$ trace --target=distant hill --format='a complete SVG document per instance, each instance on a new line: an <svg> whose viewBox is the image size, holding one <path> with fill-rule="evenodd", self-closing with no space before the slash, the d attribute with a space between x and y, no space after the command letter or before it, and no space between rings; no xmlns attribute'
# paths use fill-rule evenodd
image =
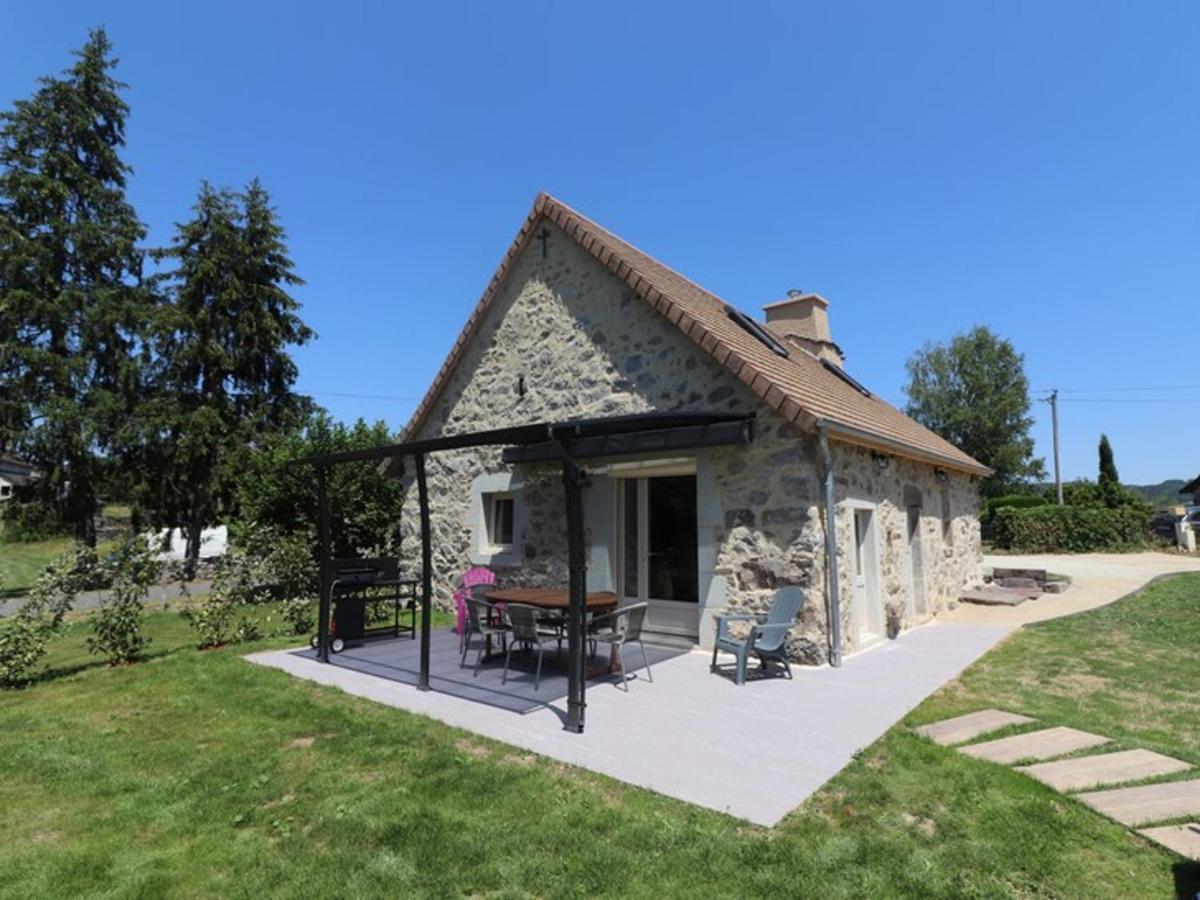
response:
<svg viewBox="0 0 1200 900"><path fill-rule="evenodd" d="M1184 479L1169 479L1157 484L1149 485L1125 485L1128 489L1140 495L1149 503L1156 507L1179 505L1187 502L1188 498L1179 493L1180 489L1187 483Z"/></svg>

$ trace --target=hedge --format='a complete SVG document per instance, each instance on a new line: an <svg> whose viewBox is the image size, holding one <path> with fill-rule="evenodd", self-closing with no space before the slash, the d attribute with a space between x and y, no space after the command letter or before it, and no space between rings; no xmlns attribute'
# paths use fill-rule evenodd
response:
<svg viewBox="0 0 1200 900"><path fill-rule="evenodd" d="M1143 509L1136 507L1109 508L1073 506L1043 506L1024 509L1009 507L996 510L992 524L994 545L999 548L1030 552L1081 552L1124 549L1145 544L1149 536L1147 515Z"/></svg>
<svg viewBox="0 0 1200 900"><path fill-rule="evenodd" d="M1047 505L1051 502L1039 495L1023 494L1021 495L1008 495L985 499L981 504L980 517L982 521L990 520L1000 508L1033 508Z"/></svg>

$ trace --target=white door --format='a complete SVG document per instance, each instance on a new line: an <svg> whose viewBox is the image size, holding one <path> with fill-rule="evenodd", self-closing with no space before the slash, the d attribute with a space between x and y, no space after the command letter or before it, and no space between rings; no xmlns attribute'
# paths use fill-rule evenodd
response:
<svg viewBox="0 0 1200 900"><path fill-rule="evenodd" d="M854 520L854 611L859 646L863 646L881 638L883 634L882 610L879 593L874 510L870 508L855 508L853 512Z"/></svg>
<svg viewBox="0 0 1200 900"><path fill-rule="evenodd" d="M693 474L621 479L618 494L618 580L624 604L648 602L647 629L696 638L699 628L696 480Z"/></svg>

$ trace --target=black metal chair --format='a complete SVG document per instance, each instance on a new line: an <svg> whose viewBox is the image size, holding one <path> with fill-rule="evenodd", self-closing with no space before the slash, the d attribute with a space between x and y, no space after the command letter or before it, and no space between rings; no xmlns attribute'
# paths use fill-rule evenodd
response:
<svg viewBox="0 0 1200 900"><path fill-rule="evenodd" d="M495 624L492 604L473 593L466 598L467 616L466 629L460 662L460 668L465 665L465 661L470 649L470 642L473 637L479 636L480 640L477 656L472 673L477 676L484 651L490 638L499 636L503 646L507 651L508 628L501 624Z"/></svg>
<svg viewBox="0 0 1200 900"><path fill-rule="evenodd" d="M608 624L610 630L594 632L588 635L591 642L609 644L610 653L616 653L621 683L625 691L628 692L628 682L624 660L626 645L636 643L641 651L648 681L652 683L653 679L646 649L640 637L648 607L648 603L639 603L622 608L596 620L596 624L601 626Z"/></svg>

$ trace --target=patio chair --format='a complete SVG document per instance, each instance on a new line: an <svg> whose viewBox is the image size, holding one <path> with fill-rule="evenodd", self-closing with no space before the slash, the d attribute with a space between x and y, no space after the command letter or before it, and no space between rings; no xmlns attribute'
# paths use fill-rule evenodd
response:
<svg viewBox="0 0 1200 900"><path fill-rule="evenodd" d="M453 595L456 609L457 619L455 630L460 637L460 652L465 644L467 631L467 617L466 599L470 594L472 588L478 585L494 585L496 581L496 574L489 569L481 566L476 566L467 570L459 579L459 585Z"/></svg>
<svg viewBox="0 0 1200 900"><path fill-rule="evenodd" d="M506 650L504 670L501 683L506 685L512 650L517 645L537 648L537 658L534 689L538 690L540 686L540 677L545 641L556 640L561 648L561 639L557 630L546 625L543 620L546 614L542 609L524 604L510 603L506 605L505 614L509 629L510 640Z"/></svg>
<svg viewBox="0 0 1200 900"><path fill-rule="evenodd" d="M641 637L642 629L648 606L648 603L639 603L619 609L612 613L597 619L597 624L603 625L607 621L612 629L608 631L595 631L589 635L589 640L598 643L604 643L610 645L610 653L616 653L622 687L628 692L628 679L626 673L624 648L629 644L636 643L641 651L648 679L652 683L653 679L647 653Z"/></svg>
<svg viewBox="0 0 1200 900"><path fill-rule="evenodd" d="M469 652L471 639L476 636L480 636L480 643L473 671L477 677L484 650L490 638L498 636L507 650L508 628L495 622L493 605L481 597L470 595L465 600L467 612L466 630L463 643L460 667L464 666L466 658ZM476 591L482 586L476 586Z"/></svg>
<svg viewBox="0 0 1200 900"><path fill-rule="evenodd" d="M782 662L788 678L792 678L786 640L788 634L805 600L805 594L800 587L781 587L775 593L770 610L765 616L742 614L716 616L717 633L714 645L711 671L717 671L717 652L733 653L736 658L736 683L744 686L748 658L752 654L758 658L762 669L766 670L768 661ZM736 621L749 621L754 623L747 637L739 640L728 635L728 623Z"/></svg>

